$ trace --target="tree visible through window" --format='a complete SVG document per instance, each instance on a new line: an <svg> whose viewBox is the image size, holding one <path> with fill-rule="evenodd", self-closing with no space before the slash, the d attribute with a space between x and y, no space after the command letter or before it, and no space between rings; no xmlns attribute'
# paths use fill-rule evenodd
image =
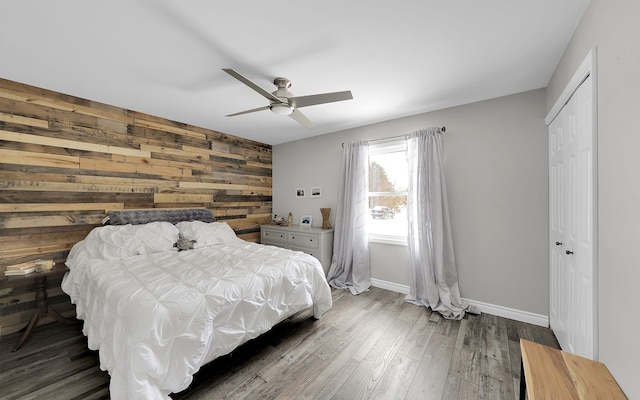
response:
<svg viewBox="0 0 640 400"><path fill-rule="evenodd" d="M369 149L369 210L371 220L369 224L370 240L394 243L406 243L407 225L406 211L407 201L408 169L406 159L406 146L403 140L383 144L371 145Z"/></svg>

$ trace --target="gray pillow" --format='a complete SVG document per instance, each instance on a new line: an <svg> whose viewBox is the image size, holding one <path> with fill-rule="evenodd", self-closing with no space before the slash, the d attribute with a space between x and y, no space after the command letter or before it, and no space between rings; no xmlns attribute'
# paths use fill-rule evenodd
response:
<svg viewBox="0 0 640 400"><path fill-rule="evenodd" d="M183 221L191 221L214 222L215 218L210 210L202 208L203 209L148 209L126 210L113 210L107 212L107 216L103 222L103 225L123 225L130 224L135 225L144 224L157 221L166 221L174 224Z"/></svg>

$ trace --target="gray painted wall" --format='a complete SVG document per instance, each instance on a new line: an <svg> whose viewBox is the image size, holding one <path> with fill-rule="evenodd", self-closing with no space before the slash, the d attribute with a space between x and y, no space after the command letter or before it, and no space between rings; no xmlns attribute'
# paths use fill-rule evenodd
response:
<svg viewBox="0 0 640 400"><path fill-rule="evenodd" d="M548 86L547 95L547 109L551 108L582 60L591 48L597 47L598 135L598 164L599 272L599 347L600 361L606 363L629 399L640 399L639 367L640 347L637 338L640 331L640 318L631 311L637 308L640 285L640 247L637 242L640 237L640 131L640 75L640 1L592 0Z"/></svg>
<svg viewBox="0 0 640 400"><path fill-rule="evenodd" d="M370 140L403 135L420 128L431 126L446 126L445 141L445 167L455 248L462 296L468 299L548 316L548 180L546 128L544 124L546 98L544 88L519 94L423 114L279 145L273 147L273 211L278 214L293 213L296 222L301 214L313 214L315 226L321 224L319 207L331 207L333 219L339 184L342 142L353 140ZM409 285L406 247L381 244L371 244L372 278L403 285ZM296 187L323 186L322 199L298 199L293 195Z"/></svg>

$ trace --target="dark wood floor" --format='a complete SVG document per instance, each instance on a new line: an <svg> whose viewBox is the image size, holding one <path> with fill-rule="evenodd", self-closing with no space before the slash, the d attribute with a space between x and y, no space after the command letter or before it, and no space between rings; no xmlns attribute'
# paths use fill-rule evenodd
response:
<svg viewBox="0 0 640 400"><path fill-rule="evenodd" d="M354 297L347 291L333 291L334 307L319 320L312 320L310 311L304 311L285 321L266 334L202 368L195 377L192 385L184 392L172 395L172 399L337 399L353 400L358 399L516 399L518 394L520 367L519 339L523 338L558 348L558 344L549 329L485 314L468 316L460 321L444 320L437 314L403 301L404 295L375 288L367 292ZM86 341L78 328L55 323L36 328L32 337L18 352L10 352L18 339L18 333L0 338L0 399L108 399L108 373L99 370L97 354L87 349Z"/></svg>

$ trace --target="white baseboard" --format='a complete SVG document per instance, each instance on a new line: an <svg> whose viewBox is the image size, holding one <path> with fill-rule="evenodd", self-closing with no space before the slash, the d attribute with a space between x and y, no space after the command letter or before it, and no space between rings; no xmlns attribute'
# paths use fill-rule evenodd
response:
<svg viewBox="0 0 640 400"><path fill-rule="evenodd" d="M549 318L548 316L510 308L502 306L490 304L478 301L463 298L462 300L467 302L472 305L476 306L481 312L535 325L546 327L549 327ZM371 279L372 286L404 294L410 294L409 286L381 280L377 279Z"/></svg>
<svg viewBox="0 0 640 400"><path fill-rule="evenodd" d="M409 286L381 280L372 278L371 280L372 286L383 289L393 291L399 293L405 294L409 294L410 291Z"/></svg>
<svg viewBox="0 0 640 400"><path fill-rule="evenodd" d="M462 300L467 302L472 305L476 306L481 312L498 316L544 327L549 327L549 316L538 314L497 305L490 304L464 298Z"/></svg>

